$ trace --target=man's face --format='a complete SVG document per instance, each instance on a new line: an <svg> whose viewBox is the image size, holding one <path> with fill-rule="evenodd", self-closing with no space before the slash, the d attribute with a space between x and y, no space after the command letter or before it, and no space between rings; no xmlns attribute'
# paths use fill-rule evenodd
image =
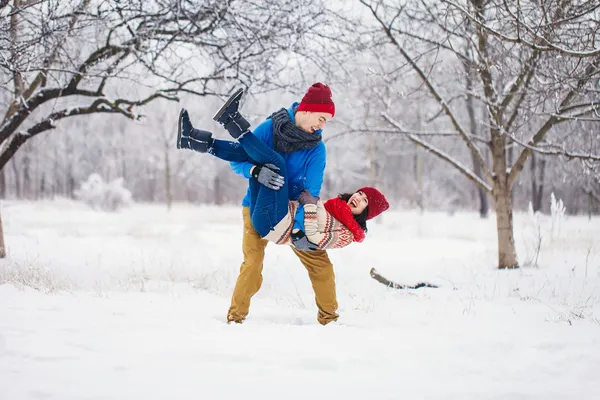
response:
<svg viewBox="0 0 600 400"><path fill-rule="evenodd" d="M314 133L315 131L323 129L326 123L332 118L331 114L323 112L319 112L297 111L295 117L295 121L297 126L301 129L309 133Z"/></svg>

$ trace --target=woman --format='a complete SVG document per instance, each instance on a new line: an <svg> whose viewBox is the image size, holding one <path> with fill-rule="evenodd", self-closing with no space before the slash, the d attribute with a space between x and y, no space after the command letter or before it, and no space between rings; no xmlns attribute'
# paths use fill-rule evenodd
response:
<svg viewBox="0 0 600 400"><path fill-rule="evenodd" d="M187 110L181 109L178 125L177 147L208 153L226 161L248 161L256 165L250 170L253 177L258 177L261 171L266 168L270 173L260 183L258 179L250 179L250 191L251 195L250 214L254 228L260 236L277 244L293 245L299 241L308 241L310 250L341 248L353 242L363 242L367 230L366 221L378 215L389 207L387 200L377 189L369 187L362 188L351 194L343 194L328 200L324 203L305 190L300 195L298 201L289 201L288 196L287 177L285 159L248 130L250 124L242 123L237 138L237 142L213 139L212 133L193 128ZM295 214L299 203L305 206L305 233L297 229L293 230ZM217 114L216 119L221 111L231 103L231 98ZM236 92L232 99L241 94ZM236 116L244 121L242 116Z"/></svg>

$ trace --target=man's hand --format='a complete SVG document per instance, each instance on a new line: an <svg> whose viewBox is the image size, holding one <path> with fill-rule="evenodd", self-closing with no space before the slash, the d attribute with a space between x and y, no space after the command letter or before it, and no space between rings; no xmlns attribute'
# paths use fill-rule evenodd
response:
<svg viewBox="0 0 600 400"><path fill-rule="evenodd" d="M307 251L311 251L320 250L318 246L311 242L306 238L305 233L301 230L291 234L292 242L294 246L298 250Z"/></svg>
<svg viewBox="0 0 600 400"><path fill-rule="evenodd" d="M284 183L284 177L279 174L279 168L272 164L266 164L264 165L257 165L253 167L251 174L253 178L263 185L270 189L275 190L280 190Z"/></svg>
<svg viewBox="0 0 600 400"><path fill-rule="evenodd" d="M301 193L298 199L299 203L304 205L307 204L312 204L316 205L320 197L316 197L312 196L310 192L306 189L301 192Z"/></svg>

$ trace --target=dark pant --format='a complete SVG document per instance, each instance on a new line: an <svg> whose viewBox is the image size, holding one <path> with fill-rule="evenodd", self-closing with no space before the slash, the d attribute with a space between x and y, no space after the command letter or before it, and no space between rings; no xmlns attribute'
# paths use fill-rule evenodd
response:
<svg viewBox="0 0 600 400"><path fill-rule="evenodd" d="M289 201L287 169L284 158L277 153L253 134L249 132L240 137L236 142L215 139L209 152L217 157L230 162L250 162L254 164L272 164L279 168L278 173L284 177L284 185L278 190L273 190L261 184L255 179L250 179L250 210L251 218L254 228L261 237L265 237L288 213Z"/></svg>

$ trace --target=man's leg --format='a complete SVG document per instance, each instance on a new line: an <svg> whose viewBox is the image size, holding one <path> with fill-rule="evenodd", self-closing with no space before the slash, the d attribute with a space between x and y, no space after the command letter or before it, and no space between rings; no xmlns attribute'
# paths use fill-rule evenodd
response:
<svg viewBox="0 0 600 400"><path fill-rule="evenodd" d="M245 319L249 312L250 302L251 297L260 289L262 282L262 272L264 256L264 250L268 242L267 240L261 238L254 228L250 216L250 211L248 207L243 207L243 219L244 229L242 246L244 258L236 283L227 317L228 322L236 322L240 323Z"/></svg>
<svg viewBox="0 0 600 400"><path fill-rule="evenodd" d="M338 316L337 311L338 305L336 295L335 277L333 266L325 250L309 251L301 251L291 247L307 270L314 290L316 303L318 308L318 322L324 325L330 322L337 320Z"/></svg>

